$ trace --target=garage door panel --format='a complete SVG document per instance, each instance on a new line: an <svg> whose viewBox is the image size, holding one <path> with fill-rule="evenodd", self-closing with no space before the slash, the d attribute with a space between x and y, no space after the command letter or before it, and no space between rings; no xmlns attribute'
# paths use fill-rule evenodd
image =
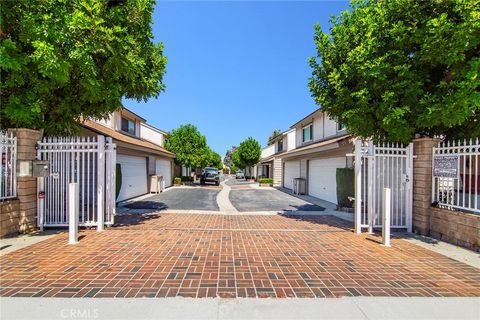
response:
<svg viewBox="0 0 480 320"><path fill-rule="evenodd" d="M298 178L300 175L300 161L287 161L286 163L285 161L284 172L284 187L289 189L293 189L293 179Z"/></svg>
<svg viewBox="0 0 480 320"><path fill-rule="evenodd" d="M171 165L171 161L167 159L157 159L156 162L156 175L165 177L164 178L165 183L165 187L170 187L172 184Z"/></svg>
<svg viewBox="0 0 480 320"><path fill-rule="evenodd" d="M336 183L336 169L345 167L345 157L338 157L336 158L331 158L311 160L309 162L309 174L308 185L309 195L331 202L337 204Z"/></svg>
<svg viewBox="0 0 480 320"><path fill-rule="evenodd" d="M147 193L147 175L146 158L134 156L117 154L117 163L121 165L122 178L122 182L119 194L117 201L121 201L142 195Z"/></svg>

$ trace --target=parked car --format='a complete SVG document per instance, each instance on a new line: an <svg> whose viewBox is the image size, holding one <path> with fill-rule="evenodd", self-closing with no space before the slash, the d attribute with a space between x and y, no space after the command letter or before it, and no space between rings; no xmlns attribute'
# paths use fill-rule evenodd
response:
<svg viewBox="0 0 480 320"><path fill-rule="evenodd" d="M201 178L200 176L200 182L202 185L208 182L209 183L213 183L218 186L220 183L220 176L219 172L217 168L209 167L207 167L202 170Z"/></svg>
<svg viewBox="0 0 480 320"><path fill-rule="evenodd" d="M245 179L245 175L243 171L239 170L236 172L236 179Z"/></svg>

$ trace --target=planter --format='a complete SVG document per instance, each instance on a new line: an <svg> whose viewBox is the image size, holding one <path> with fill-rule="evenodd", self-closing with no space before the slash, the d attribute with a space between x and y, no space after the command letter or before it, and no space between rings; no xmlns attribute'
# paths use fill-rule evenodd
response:
<svg viewBox="0 0 480 320"><path fill-rule="evenodd" d="M271 187L272 185L268 183L259 183L259 186L262 187Z"/></svg>
<svg viewBox="0 0 480 320"><path fill-rule="evenodd" d="M184 181L183 184L185 186L192 186L193 184L193 182L191 181Z"/></svg>

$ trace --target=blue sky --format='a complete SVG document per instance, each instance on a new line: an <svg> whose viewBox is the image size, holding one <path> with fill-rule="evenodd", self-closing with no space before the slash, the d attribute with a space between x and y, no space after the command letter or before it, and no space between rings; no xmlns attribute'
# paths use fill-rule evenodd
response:
<svg viewBox="0 0 480 320"><path fill-rule="evenodd" d="M159 1L155 6L153 29L155 41L162 41L165 46L165 54L168 58L167 71L164 80L167 89L156 99L150 99L146 104L130 100L124 101L125 106L146 118L149 123L164 130L169 131L184 123L193 123L207 138L208 144L223 157L227 149L252 135L264 146L272 129L286 130L295 122L317 108L307 87L311 72L307 58L316 54L313 38L313 25L318 22L324 30L328 30L330 15L337 15L348 7L348 2L336 1L277 1Z"/></svg>

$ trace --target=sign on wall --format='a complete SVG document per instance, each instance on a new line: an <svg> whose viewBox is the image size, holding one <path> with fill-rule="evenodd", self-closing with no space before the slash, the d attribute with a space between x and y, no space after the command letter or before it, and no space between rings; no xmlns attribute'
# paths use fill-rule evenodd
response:
<svg viewBox="0 0 480 320"><path fill-rule="evenodd" d="M433 173L434 177L453 178L458 178L459 174L458 169L459 168L458 164L458 160L459 160L457 155L445 155L441 156L436 154L434 157L433 169Z"/></svg>

